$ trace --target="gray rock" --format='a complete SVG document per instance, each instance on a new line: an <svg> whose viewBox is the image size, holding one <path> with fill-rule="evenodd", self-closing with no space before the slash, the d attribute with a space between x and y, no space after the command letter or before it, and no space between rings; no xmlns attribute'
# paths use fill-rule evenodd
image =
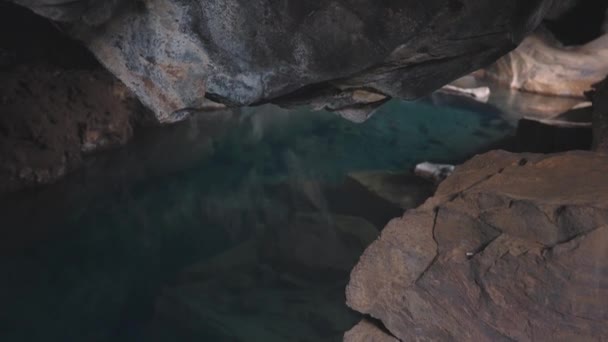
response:
<svg viewBox="0 0 608 342"><path fill-rule="evenodd" d="M411 99L425 95L457 78L492 62L515 47L527 33L534 29L556 2L551 0L518 0L499 2L488 0L373 1L369 0L205 0L96 1L92 0L13 0L52 19L74 21L70 31L73 35L84 41L102 63L131 88L146 105L155 111L161 123L179 120L190 111L204 106L205 97L230 105L248 105L270 101L279 101L288 95L311 100L319 93L337 93L359 89L366 89L384 96ZM343 115L360 121L368 117L374 106L362 109L346 108Z"/></svg>

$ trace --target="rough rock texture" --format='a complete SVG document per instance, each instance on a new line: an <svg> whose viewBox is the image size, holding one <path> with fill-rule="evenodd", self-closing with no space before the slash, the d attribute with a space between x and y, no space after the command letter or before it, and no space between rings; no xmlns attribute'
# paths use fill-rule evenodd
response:
<svg viewBox="0 0 608 342"><path fill-rule="evenodd" d="M537 340L560 341L583 341L602 340L608 333L608 188L606 181L608 156L589 152L573 152L551 155L517 154L495 151L474 158L462 166L440 186L435 196L420 207L389 223L378 240L368 248L353 271L347 291L347 302L352 308L380 320L391 334L404 341L526 341Z"/></svg>
<svg viewBox="0 0 608 342"><path fill-rule="evenodd" d="M124 144L132 134L132 122L137 121L144 112L132 93L119 81L99 65L87 50L61 33L48 21L32 14L26 9L0 1L0 194L30 186L52 183L82 163L84 154Z"/></svg>
<svg viewBox="0 0 608 342"><path fill-rule="evenodd" d="M357 89L365 89L381 100L386 96L410 99L425 95L459 77L492 62L512 49L532 30L538 25L546 13L560 3L550 0L519 0L500 2L485 0L378 1L364 0L259 0L111 1L106 5L103 1L87 0L13 0L49 17L74 22L70 29L73 35L84 41L102 63L132 89L147 106L154 110L161 121L168 122L180 120L191 111L205 105L205 97L232 105L247 105L276 99L287 95L308 99L329 94L358 104L356 96L343 95ZM366 118L355 105L355 114L341 106L347 117ZM112 17L100 26L89 26L108 17Z"/></svg>
<svg viewBox="0 0 608 342"><path fill-rule="evenodd" d="M585 92L590 90L592 85L602 80L608 73L608 33L584 45L569 47L564 47L548 33L544 31L540 31L535 34L527 37L519 47L486 70L485 76L516 89L549 95L583 98Z"/></svg>
<svg viewBox="0 0 608 342"><path fill-rule="evenodd" d="M127 88L105 71L66 70L42 66L34 67L22 66L10 71L0 71L0 167L0 192L13 191L24 187L54 182L82 163L83 154L123 145L132 135L131 121L137 102L131 97Z"/></svg>

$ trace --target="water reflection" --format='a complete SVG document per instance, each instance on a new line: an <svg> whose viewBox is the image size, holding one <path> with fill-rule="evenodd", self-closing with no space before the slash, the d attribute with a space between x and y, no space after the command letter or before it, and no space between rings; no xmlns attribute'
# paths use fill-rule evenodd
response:
<svg viewBox="0 0 608 342"><path fill-rule="evenodd" d="M459 101L447 108L427 102L412 103L390 101L366 124L349 123L329 113L302 110L288 111L270 106L198 116L183 124L161 130L141 132L137 140L126 149L93 158L85 168L62 183L44 189L5 198L0 207L6 229L2 229L0 270L4 279L0 286L0 337L4 341L190 341L337 341L359 318L344 306L344 289L349 272L366 246L373 240L387 221L424 200L432 191L431 185L418 180L407 171L417 162L429 159L439 162L456 162L503 138L514 130L498 111L489 106L471 107Z"/></svg>

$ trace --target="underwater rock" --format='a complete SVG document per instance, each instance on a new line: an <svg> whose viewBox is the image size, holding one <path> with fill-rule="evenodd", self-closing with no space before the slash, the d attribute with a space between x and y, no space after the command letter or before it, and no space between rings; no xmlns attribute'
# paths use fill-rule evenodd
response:
<svg viewBox="0 0 608 342"><path fill-rule="evenodd" d="M318 93L335 93L340 99L342 91L367 90L389 97L412 99L426 95L455 79L487 65L517 46L527 33L535 29L548 11L559 4L549 0L496 2L488 0L449 0L385 2L352 0L345 1L289 0L278 3L268 0L119 1L79 0L75 1L13 0L18 3L52 19L71 22L65 28L75 37L83 41L103 64L137 94L140 100L154 111L160 122L174 122L204 106L207 98L226 104L240 106L274 101L297 92L301 98L314 99ZM370 109L346 112L345 117L365 118Z"/></svg>
<svg viewBox="0 0 608 342"><path fill-rule="evenodd" d="M182 272L184 279L205 279L236 270L250 269L261 263L272 267L277 274L281 274L288 279L296 279L300 275L309 272L343 273L348 274L366 247L378 237L379 231L369 222L359 217L311 212L298 213L285 225L277 226L261 225L257 227L255 237L209 260L205 260L190 267Z"/></svg>
<svg viewBox="0 0 608 342"><path fill-rule="evenodd" d="M608 304L608 188L605 175L608 165L608 156L589 152L571 152L550 155L522 154L495 151L475 157L456 169L455 173L441 184L435 196L420 207L391 222L384 230L381 237L368 248L353 271L347 290L347 302L350 307L381 321L391 334L401 340L451 340L494 341L547 339L552 341L597 340L608 334L608 316L605 309Z"/></svg>
<svg viewBox="0 0 608 342"><path fill-rule="evenodd" d="M262 279L257 272L236 272L230 275L220 276L206 282L185 283L165 290L155 303L155 320L166 326L176 325L175 331L190 337L194 340L207 341L316 341L323 342L338 341L345 331L358 320L358 316L344 309L343 284L317 284L306 287L287 286L271 279ZM154 326L149 329L154 332Z"/></svg>
<svg viewBox="0 0 608 342"><path fill-rule="evenodd" d="M318 213L298 213L289 225L276 231L278 252L275 257L277 262L283 265L285 269L292 271L316 271L349 272L356 263L363 250L377 238L379 232L373 225L362 218Z"/></svg>
<svg viewBox="0 0 608 342"><path fill-rule="evenodd" d="M401 173L382 171L370 171L366 172L354 172L349 174L349 177L356 181L372 192L392 203L402 209L409 209L414 208L421 204L432 195L433 189L433 185L428 183L409 173Z"/></svg>
<svg viewBox="0 0 608 342"><path fill-rule="evenodd" d="M200 261L182 271L178 283L165 290L156 301L156 319L164 323L178 322L180 332L187 331L189 335L218 336L210 340L232 340L289 341L335 341L351 326L359 320L359 316L345 309L343 290L346 284L348 272L354 265L365 247L377 237L378 232L374 226L361 218L319 213L297 213L287 226L272 227L266 226L257 227L258 232L255 237L211 258ZM315 277L304 277L304 272L313 272Z"/></svg>

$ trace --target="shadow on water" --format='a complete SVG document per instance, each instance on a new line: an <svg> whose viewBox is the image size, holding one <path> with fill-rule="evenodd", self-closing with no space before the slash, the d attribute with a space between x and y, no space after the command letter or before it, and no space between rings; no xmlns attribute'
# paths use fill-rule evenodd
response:
<svg viewBox="0 0 608 342"><path fill-rule="evenodd" d="M464 105L462 101L443 106L425 102L410 103L391 100L366 124L353 124L326 112L313 112L303 109L289 111L270 106L200 115L184 123L167 128L142 131L128 148L90 158L86 167L59 184L3 198L0 208L4 227L1 233L0 340L7 341L336 341L360 318L344 306L344 290L349 272L366 246L372 242L390 219L421 203L433 192L433 186L414 178L409 171L418 161L457 162L513 133L514 129L493 106Z"/></svg>

